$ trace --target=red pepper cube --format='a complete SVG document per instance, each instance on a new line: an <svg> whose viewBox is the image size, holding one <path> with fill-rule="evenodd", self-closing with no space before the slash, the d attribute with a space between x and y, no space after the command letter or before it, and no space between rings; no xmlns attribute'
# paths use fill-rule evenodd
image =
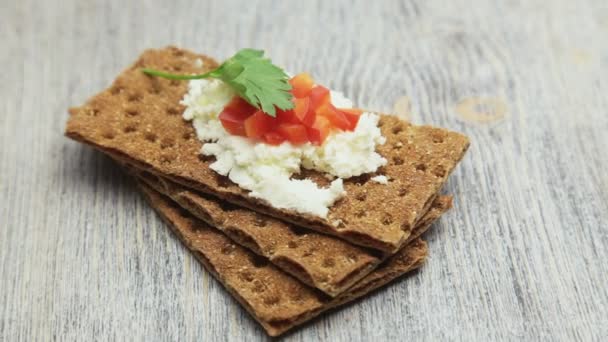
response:
<svg viewBox="0 0 608 342"><path fill-rule="evenodd" d="M246 136L250 138L259 139L263 137L266 133L270 132L275 124L275 119L270 116L262 111L258 109L255 113L244 120L244 127Z"/></svg>
<svg viewBox="0 0 608 342"><path fill-rule="evenodd" d="M325 140L329 134L331 130L331 124L327 118L323 116L316 116L314 124L309 128L307 130L308 138L311 143L315 145L321 145Z"/></svg>
<svg viewBox="0 0 608 342"><path fill-rule="evenodd" d="M330 93L329 89L319 85L318 85L314 87L313 87L311 91L309 96L310 98L312 109L316 111L321 105L328 103L330 103Z"/></svg>
<svg viewBox="0 0 608 342"><path fill-rule="evenodd" d="M323 116L327 118L333 126L342 130L350 130L351 124L342 112L337 110L331 103L326 103L317 109L317 115Z"/></svg>
<svg viewBox="0 0 608 342"><path fill-rule="evenodd" d="M292 93L296 98L300 98L307 97L310 93L314 85L314 81L310 75L306 73L301 73L288 80L292 87Z"/></svg>
<svg viewBox="0 0 608 342"><path fill-rule="evenodd" d="M310 128L314 122L315 112L311 109L310 102L310 98L304 97L306 98L298 98L294 99L294 107L293 112L296 118L304 125Z"/></svg>
<svg viewBox="0 0 608 342"><path fill-rule="evenodd" d="M289 124L284 124L278 125L277 132L280 134L288 141L295 145L302 144L308 142L308 137L306 127L300 124Z"/></svg>
<svg viewBox="0 0 608 342"><path fill-rule="evenodd" d="M353 131L356 127L363 111L359 109L347 108L342 108L337 110L341 111L343 114L349 122L350 124L350 131Z"/></svg>

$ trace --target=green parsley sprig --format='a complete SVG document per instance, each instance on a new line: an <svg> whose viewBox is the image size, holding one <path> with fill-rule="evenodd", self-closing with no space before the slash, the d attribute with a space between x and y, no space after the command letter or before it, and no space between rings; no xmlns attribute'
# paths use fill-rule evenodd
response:
<svg viewBox="0 0 608 342"><path fill-rule="evenodd" d="M209 78L219 79L228 84L241 97L249 103L272 117L276 116L276 107L284 110L293 109L291 86L288 81L288 76L282 69L271 63L270 59L264 57L264 51L252 49L242 49L215 69L203 74L187 75L174 74L147 68L142 68L142 73L174 80L187 80Z"/></svg>

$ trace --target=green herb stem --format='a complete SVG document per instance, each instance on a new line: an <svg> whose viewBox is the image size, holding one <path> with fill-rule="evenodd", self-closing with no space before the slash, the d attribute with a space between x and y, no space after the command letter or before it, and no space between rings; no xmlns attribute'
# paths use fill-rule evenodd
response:
<svg viewBox="0 0 608 342"><path fill-rule="evenodd" d="M153 69L147 68L142 68L141 71L148 75L160 77L173 80L184 80L201 79L210 77L214 77L214 70L203 74L185 75L169 73Z"/></svg>

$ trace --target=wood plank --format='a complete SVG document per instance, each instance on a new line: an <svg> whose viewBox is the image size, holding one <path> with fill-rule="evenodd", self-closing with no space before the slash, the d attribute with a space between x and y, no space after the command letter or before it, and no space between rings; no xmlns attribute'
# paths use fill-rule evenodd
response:
<svg viewBox="0 0 608 342"><path fill-rule="evenodd" d="M597 340L608 335L608 292L605 285L608 272L608 114L608 8L603 0L495 2L479 1L352 1L261 2L254 6L246 1L121 2L27 1L3 3L0 37L3 43L0 130L0 340L87 340L94 339L177 340L265 340L264 333L214 280L197 264L107 158L62 137L67 107L80 103L107 84L145 48L174 44L225 58L241 47L265 48L276 63L292 71L308 70L323 83L342 90L362 107L397 111L417 123L427 123L460 131L472 137L471 150L445 189L456 196L456 209L440 220L428 237L432 256L421 272L289 335L287 340L511 340L515 339Z"/></svg>

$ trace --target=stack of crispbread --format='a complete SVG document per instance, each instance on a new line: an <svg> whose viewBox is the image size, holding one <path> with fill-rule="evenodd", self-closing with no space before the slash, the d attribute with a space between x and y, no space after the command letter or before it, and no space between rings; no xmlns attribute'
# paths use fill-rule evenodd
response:
<svg viewBox="0 0 608 342"><path fill-rule="evenodd" d="M135 178L146 198L177 235L202 263L239 301L265 329L269 335L276 336L328 309L359 297L420 266L427 256L427 245L420 237L441 214L451 207L451 197L438 194L450 173L463 156L469 144L466 136L434 127L412 125L391 116L381 114L381 131L388 141L377 149L389 162L376 173L388 176L388 185L372 181L373 174L345 180L346 196L331 207L327 219L271 207L262 200L249 197L246 191L209 168L213 160L200 156L201 143L196 137L192 124L182 119L183 106L178 104L187 90L187 83L145 76L139 68L146 67L183 73L200 73L218 66L211 58L172 47L147 51L109 87L79 107L71 109L65 135L76 140L93 146L112 157ZM329 182L321 173L304 170L299 177L308 177L323 187Z"/></svg>

